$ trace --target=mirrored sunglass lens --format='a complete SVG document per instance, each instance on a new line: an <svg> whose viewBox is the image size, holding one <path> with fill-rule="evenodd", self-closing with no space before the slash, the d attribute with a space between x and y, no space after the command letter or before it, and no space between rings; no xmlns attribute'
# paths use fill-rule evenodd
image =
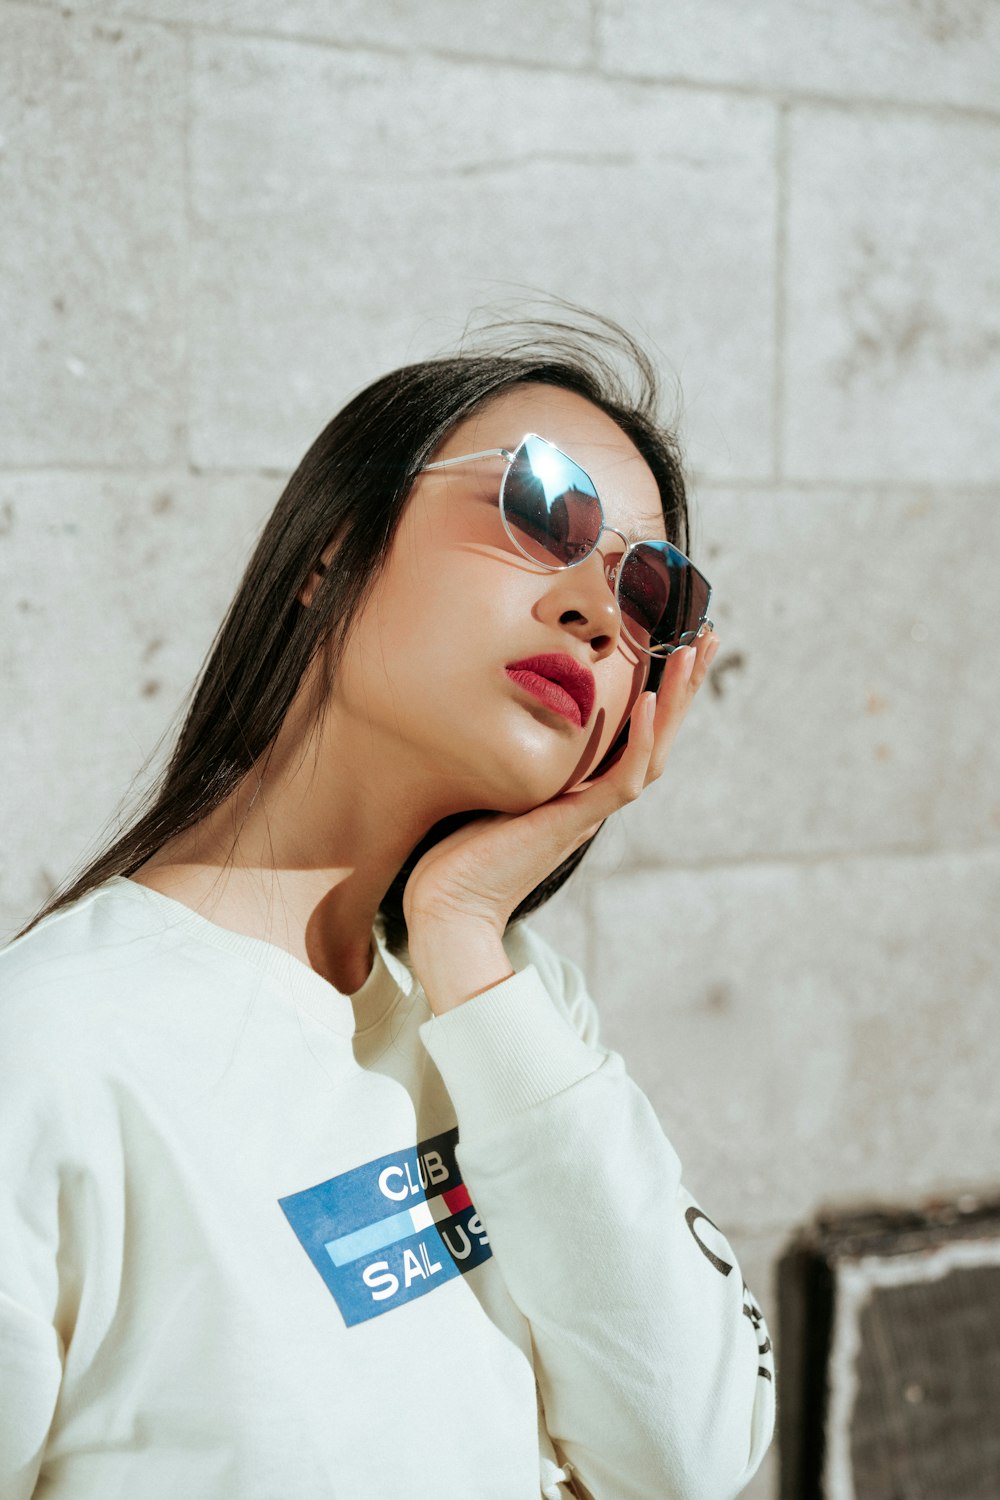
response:
<svg viewBox="0 0 1000 1500"><path fill-rule="evenodd" d="M680 552L669 544L649 542L635 546L624 562L618 578L618 598L624 632L642 649L653 652L682 643L685 637L695 632L707 615L710 589L707 581Z"/></svg>
<svg viewBox="0 0 1000 1500"><path fill-rule="evenodd" d="M543 439L531 436L520 445L505 475L501 494L504 514L508 525L527 554L544 563L566 565L579 561L592 551L600 531L601 510L595 487L586 472L559 450Z"/></svg>

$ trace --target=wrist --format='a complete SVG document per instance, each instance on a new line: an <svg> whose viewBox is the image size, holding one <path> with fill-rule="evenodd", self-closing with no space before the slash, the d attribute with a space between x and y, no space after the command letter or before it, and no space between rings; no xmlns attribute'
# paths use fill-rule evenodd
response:
<svg viewBox="0 0 1000 1500"><path fill-rule="evenodd" d="M414 973L423 990L432 1012L437 1015L455 1008L512 976L515 971L503 947L500 933L491 924L467 919L423 917L408 929L408 951Z"/></svg>

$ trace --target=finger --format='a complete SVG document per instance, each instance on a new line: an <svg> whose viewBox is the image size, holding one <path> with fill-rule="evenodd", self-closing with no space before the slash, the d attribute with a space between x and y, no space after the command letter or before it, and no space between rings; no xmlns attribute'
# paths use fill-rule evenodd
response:
<svg viewBox="0 0 1000 1500"><path fill-rule="evenodd" d="M698 670L698 644L693 644L675 651L666 659L657 695L657 711L655 723L657 738L665 731L665 726L676 719L678 724L693 694L692 683Z"/></svg>
<svg viewBox="0 0 1000 1500"><path fill-rule="evenodd" d="M720 644L711 622L707 622L697 636L692 644L694 655L694 664L687 682L687 698L688 706L704 681L711 663L718 651ZM673 657L684 656L685 650L672 653Z"/></svg>
<svg viewBox="0 0 1000 1500"><path fill-rule="evenodd" d="M634 703L628 720L626 744L617 752L616 760L592 779L586 779L568 789L558 801L568 798L578 799L578 812L588 819L592 819L595 828L615 810L640 794L645 784L646 773L655 742L657 717L660 710L658 695L651 691L643 691Z"/></svg>
<svg viewBox="0 0 1000 1500"><path fill-rule="evenodd" d="M660 706L658 694L644 690L636 701L629 718L627 743L620 757L595 785L609 785L612 795L620 799L618 805L637 797L645 784L646 771L656 742L658 717Z"/></svg>
<svg viewBox="0 0 1000 1500"><path fill-rule="evenodd" d="M661 775L681 725L692 702L698 684L693 685L698 668L698 649L693 645L673 653L659 689L654 742L646 769L645 785Z"/></svg>
<svg viewBox="0 0 1000 1500"><path fill-rule="evenodd" d="M692 645L674 652L668 660L660 690L665 706L658 712L656 740L647 771L647 784L661 775L679 729L707 673L708 668L719 650L720 642L710 622L698 634ZM679 658L676 667L672 665Z"/></svg>
<svg viewBox="0 0 1000 1500"><path fill-rule="evenodd" d="M611 799L596 816L607 817L616 807L636 798L650 781L661 773L671 746L693 696L690 684L698 663L699 647L703 652L709 642L700 641L674 652L665 660L662 678L657 693L643 692L634 704L629 721L627 743L612 766L606 769L593 781L583 781L571 790L574 794L582 796L598 789L609 794Z"/></svg>
<svg viewBox="0 0 1000 1500"><path fill-rule="evenodd" d="M719 640L715 633L710 623L703 627L696 638L697 658L690 682L690 690L692 697L702 685L712 660L719 649Z"/></svg>
<svg viewBox="0 0 1000 1500"><path fill-rule="evenodd" d="M699 652L702 647L700 639L688 646L683 646L677 651L672 651L664 664L657 697L668 706L677 706L687 701L699 662Z"/></svg>

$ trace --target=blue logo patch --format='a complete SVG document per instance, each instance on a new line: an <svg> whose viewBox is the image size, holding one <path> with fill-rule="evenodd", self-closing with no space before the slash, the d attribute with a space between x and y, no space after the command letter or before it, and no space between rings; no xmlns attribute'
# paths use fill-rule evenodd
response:
<svg viewBox="0 0 1000 1500"><path fill-rule="evenodd" d="M411 1147L389 1154L278 1201L295 1234L334 1297L347 1326L353 1326L422 1295L492 1257L488 1236L464 1185L456 1159L457 1126L448 1131Z"/></svg>

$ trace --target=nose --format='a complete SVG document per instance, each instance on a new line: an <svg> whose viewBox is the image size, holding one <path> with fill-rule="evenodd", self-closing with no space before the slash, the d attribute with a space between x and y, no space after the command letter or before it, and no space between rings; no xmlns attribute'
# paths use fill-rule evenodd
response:
<svg viewBox="0 0 1000 1500"><path fill-rule="evenodd" d="M613 535L600 538L596 549L583 561L571 567L553 572L542 603L542 614L590 645L597 659L602 659L617 649L621 633L621 618L615 594L616 571L625 547L616 545Z"/></svg>

